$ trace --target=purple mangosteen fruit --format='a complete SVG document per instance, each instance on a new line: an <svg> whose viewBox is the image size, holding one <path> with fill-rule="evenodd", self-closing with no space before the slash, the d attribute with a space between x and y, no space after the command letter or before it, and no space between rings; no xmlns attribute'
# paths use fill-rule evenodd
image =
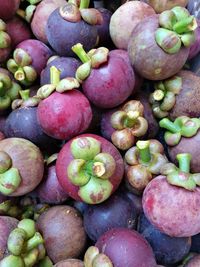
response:
<svg viewBox="0 0 200 267"><path fill-rule="evenodd" d="M31 39L32 35L32 33L29 26L23 19L18 16L14 16L12 19L6 22L7 26L7 31L11 39L11 44L12 48L14 48L20 43L23 41L28 40L26 39Z"/></svg>
<svg viewBox="0 0 200 267"><path fill-rule="evenodd" d="M109 198L112 193L117 189L122 179L124 171L124 166L122 158L118 150L114 146L114 145L102 137L92 134L84 134L74 138L66 143L58 154L58 158L56 164L56 172L60 183L63 188L69 195L71 197L77 200L85 202L89 204L97 204L102 202Z"/></svg>
<svg viewBox="0 0 200 267"><path fill-rule="evenodd" d="M1 158L0 175L0 190L2 194L12 196L21 196L26 194L30 192L35 189L37 185L42 181L44 168L43 157L38 147L29 141L21 138L7 138L0 141L0 154Z"/></svg>
<svg viewBox="0 0 200 267"><path fill-rule="evenodd" d="M195 235L200 232L200 227L199 223L200 217L200 209L199 205L200 199L200 190L199 185L200 173L190 173L190 165L191 155L186 153L176 155L179 163L179 169L176 165L169 163L163 166L161 172L162 175L156 177L146 187L143 194L143 208L145 215L152 224L155 227L162 232L172 237L189 237Z"/></svg>
<svg viewBox="0 0 200 267"><path fill-rule="evenodd" d="M137 24L132 33L128 46L129 57L134 68L142 77L151 80L159 80L166 79L174 75L184 66L189 54L189 48L195 41L195 35L194 31L197 27L197 23L194 17L190 15L186 8L179 7L175 7L171 10L165 11L159 15L155 15L145 18L144 20Z"/></svg>
<svg viewBox="0 0 200 267"><path fill-rule="evenodd" d="M57 53L60 56L73 56L73 53L71 49L72 46L79 42L83 44L86 50L89 50L95 47L98 42L98 33L97 29L95 25L101 23L102 19L101 13L97 10L88 8L89 1L85 0L79 1L73 1L73 3L69 1L66 5L58 8L51 13L48 19L46 27L46 33L48 41L52 47ZM67 39L66 36L66 31L67 33Z"/></svg>
<svg viewBox="0 0 200 267"><path fill-rule="evenodd" d="M1 5L0 14L0 19L7 20L11 19L15 14L17 10L18 9L20 4L20 0L11 0L3 1L5 0L0 0L0 7Z"/></svg>
<svg viewBox="0 0 200 267"><path fill-rule="evenodd" d="M179 262L186 257L190 250L191 244L191 237L171 237L161 232L152 225L145 216L144 214L141 214L138 225L138 232L148 241L152 248L156 258L157 262L164 265L171 265Z"/></svg>
<svg viewBox="0 0 200 267"><path fill-rule="evenodd" d="M113 14L111 18L109 27L110 29L110 35L113 42L117 48L127 50L129 40L131 36L131 34L136 25L140 22L145 18L149 16L151 16L155 14L155 12L151 6L139 1L128 1L119 7Z"/></svg>
<svg viewBox="0 0 200 267"><path fill-rule="evenodd" d="M37 39L46 44L48 44L48 42L45 30L47 23L49 17L52 12L59 7L62 6L66 5L66 1L64 0L42 0L37 6L34 12L31 22L31 28L33 33Z"/></svg>
<svg viewBox="0 0 200 267"><path fill-rule="evenodd" d="M73 88L78 88L80 84L76 79L72 77L68 77L60 80L60 71L53 66L49 69L51 69L51 84L47 84L43 86L37 91L37 96L43 100L39 104L37 111L37 115L38 121L43 131L48 135L54 138L64 140L68 140L73 137L77 135L86 131L89 126L92 119L92 112L90 104L88 100L84 95L84 94Z"/></svg>
<svg viewBox="0 0 200 267"><path fill-rule="evenodd" d="M76 76L82 84L82 88L84 93L91 102L96 106L100 108L112 108L116 107L124 102L132 93L134 89L135 81L135 77L134 72L129 62L117 53L113 54L106 48L102 47L95 49L91 50L88 55L84 50L83 47L80 43L75 45L72 49L79 57L83 63L77 70Z"/></svg>
<svg viewBox="0 0 200 267"><path fill-rule="evenodd" d="M96 242L99 237L107 231L113 228L117 228L122 227L130 229L134 229L136 226L137 218L137 214L136 210L132 208L131 202L127 197L126 199L116 193L115 195L111 196L108 200L100 204L96 205L90 205L86 210L83 215L84 221L84 227L88 236L92 241Z"/></svg>
<svg viewBox="0 0 200 267"><path fill-rule="evenodd" d="M55 264L60 261L72 258L78 258L83 252L85 248L86 242L86 234L83 226L83 222L81 217L78 211L70 206L64 205L56 206L50 208L46 211L42 213L39 217L37 221L37 228L43 236L47 253L49 257L53 262Z"/></svg>
<svg viewBox="0 0 200 267"><path fill-rule="evenodd" d="M63 79L67 77L75 77L76 72L77 68L81 65L81 62L78 60L72 57L57 57L48 63L47 61L47 65L42 71L40 77L40 82L41 86L47 84L51 83L50 78L50 68L53 66L57 68L60 72L60 79Z"/></svg>
<svg viewBox="0 0 200 267"><path fill-rule="evenodd" d="M99 249L100 253L104 253L112 262L114 267L136 267L140 266L151 267L155 267L157 266L152 249L148 243L139 233L134 230L123 228L113 228L102 235L98 240L95 246Z"/></svg>
<svg viewBox="0 0 200 267"><path fill-rule="evenodd" d="M45 169L44 176L43 180L42 181L36 189L35 192L41 203L54 204L60 204L67 200L69 198L67 193L64 191L59 182L56 174L56 170L55 163L49 163L48 165L48 160L52 159L51 158L51 156L47 161L47 165ZM54 156L56 155L51 155Z"/></svg>
<svg viewBox="0 0 200 267"><path fill-rule="evenodd" d="M40 41L32 39L27 39L17 45L17 46L13 53L13 59L9 59L7 63L7 67L11 73L13 73L16 80L20 81L23 85L28 86L32 84L40 74L43 68L45 68L47 61L52 54L52 50Z"/></svg>

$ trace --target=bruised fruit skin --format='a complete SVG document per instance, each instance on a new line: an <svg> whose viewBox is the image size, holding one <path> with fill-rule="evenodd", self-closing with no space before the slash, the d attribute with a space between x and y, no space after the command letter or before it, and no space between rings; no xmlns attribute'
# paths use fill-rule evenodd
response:
<svg viewBox="0 0 200 267"><path fill-rule="evenodd" d="M70 196L76 200L83 201L85 200L86 203L95 204L99 203L105 200L116 190L120 183L122 179L124 171L124 167L122 158L118 150L114 147L112 143L101 137L97 135L91 134L85 134L74 138L65 144L58 155L58 158L56 164L56 172L60 183L63 188ZM90 182L84 186L80 187L73 184L70 180L68 175L66 171L71 162L74 160L71 150L71 145L73 141L79 141L81 146L79 149L85 149L90 148L89 142L97 143L101 153L99 155L104 153L108 153L114 160L112 163L112 168L115 164L115 168L111 171L114 172L108 179L95 178L97 188L96 186L87 188L89 184L91 186L94 181L92 177L92 181L90 174L88 178ZM83 193L84 189L88 192ZM95 155L91 158L94 159ZM106 187L104 187L106 182ZM105 189L102 191L103 187ZM86 139L91 138L93 139Z"/></svg>
<svg viewBox="0 0 200 267"><path fill-rule="evenodd" d="M50 258L54 263L58 263L60 261L72 258L78 258L84 250L86 243L86 234L84 230L82 218L81 217L77 210L71 207L66 205L61 205L63 206L58 206L52 207L40 215L37 222L37 227L44 239L47 253Z"/></svg>
<svg viewBox="0 0 200 267"><path fill-rule="evenodd" d="M56 58L49 63L47 65L42 71L40 77L40 86L51 83L50 82L50 70L51 66L55 66L60 72L60 79L63 79L67 77L75 77L75 74L77 69L81 64L82 63L78 60L74 58L70 57L60 57Z"/></svg>
<svg viewBox="0 0 200 267"><path fill-rule="evenodd" d="M70 259L66 260L59 262L58 263L53 266L55 267L84 267L84 263L80 260L76 259Z"/></svg>
<svg viewBox="0 0 200 267"><path fill-rule="evenodd" d="M155 33L159 26L158 15L154 15L144 19L143 21L137 24L132 33L128 46L128 51L131 62L137 72L143 77L150 80L162 80L170 77L177 73L181 69L185 63L188 57L189 53L189 48L183 47L175 54L169 54L165 52L162 48L157 45L155 38Z"/></svg>
<svg viewBox="0 0 200 267"><path fill-rule="evenodd" d="M46 44L48 44L48 42L45 30L47 22L48 19L51 13L57 8L66 4L66 1L64 0L42 0L37 6L34 12L34 14L31 23L31 28L33 33L36 37L39 40Z"/></svg>
<svg viewBox="0 0 200 267"><path fill-rule="evenodd" d="M21 179L21 181L17 189L12 193L8 195L12 196L20 196L30 192L35 189L37 185L42 181L44 168L43 157L38 147L29 141L21 138L7 138L0 141L0 151L6 152L10 157L12 161L12 167L18 169ZM34 166L34 168L31 167Z"/></svg>
<svg viewBox="0 0 200 267"><path fill-rule="evenodd" d="M7 240L10 233L13 229L17 227L18 221L17 219L11 217L5 216L0 216L0 260L2 260L7 253Z"/></svg>
<svg viewBox="0 0 200 267"><path fill-rule="evenodd" d="M127 2L119 7L112 16L111 18L110 25L110 34L113 42L117 48L122 49L127 49L129 40L131 36L131 34L136 25L140 22L145 18L147 17L155 14L155 12L152 7L146 4L139 1L129 1L131 2Z"/></svg>
<svg viewBox="0 0 200 267"><path fill-rule="evenodd" d="M76 90L72 90L67 92L63 93L54 92L48 97L40 102L37 111L37 117L40 125L44 132L48 135L57 139L68 140L73 137L85 131L89 126L92 119L92 112L89 101L87 99L80 91Z"/></svg>
<svg viewBox="0 0 200 267"><path fill-rule="evenodd" d="M169 184L165 176L158 176L151 181L144 190L142 202L143 202L143 209L146 216L153 225L162 232L170 236L175 237L188 237L196 234L200 232L200 227L199 223L200 217L200 188L198 187L192 191L187 190L183 188ZM193 222L191 225L191 221Z"/></svg>
<svg viewBox="0 0 200 267"><path fill-rule="evenodd" d="M156 13L160 13L166 10L169 10L176 6L180 6L185 7L187 4L189 0L173 0L175 1L167 0L161 0L163 1L157 0L141 0L151 6L156 12Z"/></svg>
<svg viewBox="0 0 200 267"><path fill-rule="evenodd" d="M154 257L153 252L150 246L144 238L139 234L136 231L122 228L113 228L105 233L100 237L95 245L99 249L101 253L103 253L109 257L115 267L136 267L140 266L151 267L156 267L157 265Z"/></svg>
<svg viewBox="0 0 200 267"><path fill-rule="evenodd" d="M18 9L20 4L20 0L6 0L8 1L1 0L0 3L1 8L0 13L0 18L4 20L8 20L12 18L15 14L17 10Z"/></svg>

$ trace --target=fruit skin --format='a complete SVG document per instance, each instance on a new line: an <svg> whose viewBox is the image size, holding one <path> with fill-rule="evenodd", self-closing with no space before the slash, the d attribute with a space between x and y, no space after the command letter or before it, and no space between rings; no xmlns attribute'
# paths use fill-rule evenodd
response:
<svg viewBox="0 0 200 267"><path fill-rule="evenodd" d="M78 60L72 57L59 57L53 60L49 63L47 65L42 71L40 77L40 82L41 86L50 83L50 67L53 66L60 70L60 79L62 79L68 77L75 77L75 74L77 69L81 64L82 63Z"/></svg>
<svg viewBox="0 0 200 267"><path fill-rule="evenodd" d="M19 43L28 39L31 39L32 35L32 33L30 29L28 24L22 19L18 16L14 16L11 20L7 21L6 26L7 32L11 38L11 42L12 48L15 48Z"/></svg>
<svg viewBox="0 0 200 267"><path fill-rule="evenodd" d="M0 151L4 151L9 154L12 160L12 166L18 169L21 176L22 180L19 186L10 196L21 196L33 191L36 187L41 181L43 177L44 167L44 160L42 155L38 147L31 142L25 139L21 138L7 138L0 141Z"/></svg>
<svg viewBox="0 0 200 267"><path fill-rule="evenodd" d="M41 200L39 201L43 203L54 204L59 204L67 200L69 198L68 197L67 193L63 190L58 181L56 174L55 165L51 165L53 166L47 166L45 174L43 180L36 189L35 191L37 195L37 197Z"/></svg>
<svg viewBox="0 0 200 267"><path fill-rule="evenodd" d="M46 149L50 149L55 148L56 143L54 139L46 135L42 130L37 120L37 107L23 107L25 108L20 108L12 111L8 116L6 120L4 129L6 137L17 137L26 139L32 142L37 145L41 148Z"/></svg>
<svg viewBox="0 0 200 267"><path fill-rule="evenodd" d="M200 219L200 189L198 186L194 191L190 191L183 188L171 185L166 181L166 176L158 176L151 181L147 186L144 191L142 200L144 213L147 218L153 225L155 227L162 232L172 237L187 237L192 236L200 232L200 224L198 223ZM191 221L193 222L191 225Z"/></svg>
<svg viewBox="0 0 200 267"><path fill-rule="evenodd" d="M40 41L39 40L31 39L27 39L29 40L24 40L24 41L18 44L16 48L20 48L22 49L30 55L32 59L32 65L36 71L39 76L41 72L45 67L47 62L47 61L52 54L53 54L50 48Z"/></svg>
<svg viewBox="0 0 200 267"><path fill-rule="evenodd" d="M89 76L82 84L82 88L84 93L91 102L96 106L100 108L112 108L116 107L124 102L132 93L134 88L135 82L135 76L132 68L131 67L130 62L128 62L121 56L110 52L109 55L108 62L102 65L97 69L92 69L92 70Z"/></svg>
<svg viewBox="0 0 200 267"><path fill-rule="evenodd" d="M37 6L35 11L31 22L31 27L32 31L36 38L46 44L48 44L48 42L45 30L47 22L48 19L51 13L57 8L66 4L66 1L64 0L42 0Z"/></svg>
<svg viewBox="0 0 200 267"><path fill-rule="evenodd" d="M81 201L82 201L78 194L79 187L72 184L67 176L66 171L67 168L69 164L73 158L70 148L71 142L75 139L79 137L91 137L96 139L96 140L101 142L101 151L107 153L109 153L115 159L116 163L116 168L115 173L108 180L112 183L113 187L112 193L116 190L120 183L122 179L124 172L124 167L123 160L119 152L114 145L102 137L97 135L91 134L82 134L72 139L65 144L61 150L58 155L58 158L56 162L56 171L58 178L59 181L64 190L69 194L69 196L76 200Z"/></svg>
<svg viewBox="0 0 200 267"><path fill-rule="evenodd" d="M188 57L189 53L189 48L182 47L178 53L174 54L169 54L163 51L157 44L155 40L155 32L158 27L158 15L154 15L144 19L143 21L137 24L132 33L128 46L128 51L131 62L137 72L143 77L150 80L162 80L170 77L177 73L181 69L185 63Z"/></svg>
<svg viewBox="0 0 200 267"><path fill-rule="evenodd" d="M58 8L52 12L48 19L46 27L46 32L47 38L49 43L59 56L74 56L72 49L71 51L72 46L78 43L82 43L85 50L88 51L93 48L96 44L98 35L96 26L90 25L82 20L76 23L67 21L61 17L59 12L59 8ZM65 37L67 32L67 38Z"/></svg>
<svg viewBox="0 0 200 267"><path fill-rule="evenodd" d="M76 90L73 90L63 93L54 92L48 97L40 102L37 111L37 115L38 121L43 131L48 135L54 138L64 140L68 140L73 137L85 131L89 127L92 117L92 112L89 101L87 99L80 91Z"/></svg>
<svg viewBox="0 0 200 267"><path fill-rule="evenodd" d="M172 1L168 0L161 0L163 1L157 0L142 0L140 1L144 2L153 7L156 12L156 13L160 13L166 10L169 10L176 6L180 6L185 7L187 4L189 0L176 0Z"/></svg>
<svg viewBox="0 0 200 267"><path fill-rule="evenodd" d="M174 264L181 261L184 257L186 257L190 250L191 244L191 237L185 237L181 238L171 237L161 232L152 225L145 216L144 214L141 214L138 225L137 231L148 241L152 248L154 252L156 259L160 264L167 265Z"/></svg>
<svg viewBox="0 0 200 267"><path fill-rule="evenodd" d="M131 202L127 199L126 199L119 195L115 194L115 195L111 196L108 200L98 205L89 205L88 209L84 213L84 227L88 235L92 241L96 242L99 237L107 231L113 228L120 227L131 229L135 228L136 226L137 217L136 210L132 208Z"/></svg>
<svg viewBox="0 0 200 267"><path fill-rule="evenodd" d="M182 267L196 267L200 266L200 255L198 254L194 256Z"/></svg>
<svg viewBox="0 0 200 267"><path fill-rule="evenodd" d="M189 138L181 137L181 139L178 145L172 146L168 146L168 152L170 159L173 163L177 163L176 159L176 155L182 153L190 153L192 157L191 162L191 171L192 173L196 173L200 172L200 166L199 147L198 145L200 141L200 129L195 136Z"/></svg>
<svg viewBox="0 0 200 267"><path fill-rule="evenodd" d="M7 20L11 19L15 14L15 13L19 7L20 3L20 0L9 0L3 1L5 0L0 0L0 7L1 5L0 14L0 19Z"/></svg>
<svg viewBox="0 0 200 267"><path fill-rule="evenodd" d="M11 231L17 227L18 221L17 219L11 217L5 216L0 216L0 260L4 258L4 257L7 253L7 240L9 235Z"/></svg>
<svg viewBox="0 0 200 267"><path fill-rule="evenodd" d="M54 267L84 267L84 263L81 261L77 259L67 259L69 260L65 260L57 263Z"/></svg>
<svg viewBox="0 0 200 267"><path fill-rule="evenodd" d="M155 12L152 7L146 4L139 1L129 1L131 2L127 2L119 7L112 16L110 22L110 35L113 42L117 48L127 50L130 37L133 30L137 24L147 17L155 14Z"/></svg>
<svg viewBox="0 0 200 267"><path fill-rule="evenodd" d="M110 259L115 267L139 267L137 266L146 267L156 267L157 265L154 257L153 252L150 246L144 238L138 233L136 231L123 228L113 228L105 233L100 237L95 245L99 248L100 252L106 254Z"/></svg>
<svg viewBox="0 0 200 267"><path fill-rule="evenodd" d="M69 258L78 258L84 250L86 243L86 234L83 226L83 222L81 217L77 210L69 206L65 205L61 205L59 206L55 206L50 208L46 211L41 214L37 221L37 227L44 239L47 253L50 258L54 263L58 263L60 261L65 260Z"/></svg>
<svg viewBox="0 0 200 267"><path fill-rule="evenodd" d="M200 107L198 101L200 97L200 77L199 77L192 72L190 71L185 70L181 70L180 72L176 74L178 76L182 78L182 88L180 92L176 97L176 102L173 108L169 113L169 117L172 119L175 119L180 116L196 117L200 117Z"/></svg>

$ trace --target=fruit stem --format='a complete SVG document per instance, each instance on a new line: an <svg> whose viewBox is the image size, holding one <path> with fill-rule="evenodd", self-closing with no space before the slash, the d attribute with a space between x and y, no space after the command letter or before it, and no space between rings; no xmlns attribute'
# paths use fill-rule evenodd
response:
<svg viewBox="0 0 200 267"><path fill-rule="evenodd" d="M180 128L172 122L167 118L162 119L159 123L160 127L163 128L164 128L173 133L176 133L180 131Z"/></svg>
<svg viewBox="0 0 200 267"><path fill-rule="evenodd" d="M90 2L90 0L82 0L80 1L80 5L79 9L84 9L89 8Z"/></svg>
<svg viewBox="0 0 200 267"><path fill-rule="evenodd" d="M24 101L28 99L29 99L30 95L30 90L28 89L26 90L20 90L19 93L23 101L24 99Z"/></svg>
<svg viewBox="0 0 200 267"><path fill-rule="evenodd" d="M15 72L14 76L16 80L21 81L25 80L25 73L23 69L24 68L20 68Z"/></svg>
<svg viewBox="0 0 200 267"><path fill-rule="evenodd" d="M183 154L178 154L176 157L178 161L179 167L180 170L184 172L189 173L190 171L190 170L191 154L187 153L181 153Z"/></svg>
<svg viewBox="0 0 200 267"><path fill-rule="evenodd" d="M142 162L146 163L150 162L151 158L150 148L149 147L150 145L150 141L138 141L136 144L136 145L139 150L139 156Z"/></svg>
<svg viewBox="0 0 200 267"><path fill-rule="evenodd" d="M60 81L60 70L55 67L56 66L51 66L50 71L50 80L51 84L55 85L56 87Z"/></svg>
<svg viewBox="0 0 200 267"><path fill-rule="evenodd" d="M27 241L26 250L27 251L29 251L35 248L41 244L45 243L44 242L44 241L40 233L38 232L36 232L34 236L30 239Z"/></svg>
<svg viewBox="0 0 200 267"><path fill-rule="evenodd" d="M86 62L90 61L90 58L85 51L82 44L80 43L78 43L72 47L72 51L78 56L82 63L86 63Z"/></svg>
<svg viewBox="0 0 200 267"><path fill-rule="evenodd" d="M159 101L161 101L164 97L165 95L163 91L159 89L158 89L154 91L153 96L154 100Z"/></svg>
<svg viewBox="0 0 200 267"><path fill-rule="evenodd" d="M138 111L129 111L128 113L127 111L127 116L124 123L125 126L130 128L133 127L137 120L139 116L140 115Z"/></svg>

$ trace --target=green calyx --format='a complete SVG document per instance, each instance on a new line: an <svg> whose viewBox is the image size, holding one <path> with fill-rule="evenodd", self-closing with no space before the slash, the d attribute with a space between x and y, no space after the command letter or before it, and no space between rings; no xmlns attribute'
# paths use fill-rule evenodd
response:
<svg viewBox="0 0 200 267"><path fill-rule="evenodd" d="M96 49L93 49L87 53L85 51L82 45L83 44L78 43L72 47L72 51L79 57L83 64L78 68L76 72L76 76L77 80L81 83L90 75L92 69L95 68L99 68L100 66L108 61L108 57L109 51L108 49L104 47L100 47Z"/></svg>
<svg viewBox="0 0 200 267"><path fill-rule="evenodd" d="M101 143L95 139L91 137L81 137L73 140L71 144L71 152L74 158L69 164L67 169L67 173L68 177L72 184L79 186L79 191L78 193L82 200L90 204L96 204L102 202L110 196L113 187L109 179L114 173L116 169L116 163L114 159L110 154L101 152Z"/></svg>
<svg viewBox="0 0 200 267"><path fill-rule="evenodd" d="M178 76L174 76L171 78L167 79L163 81L156 82L154 85L155 90L150 96L149 101L152 106L153 114L154 112L155 117L159 118L163 118L168 116L169 112L174 106L176 101L176 97L180 92L182 88L182 78Z"/></svg>
<svg viewBox="0 0 200 267"><path fill-rule="evenodd" d="M39 88L36 96L40 99L44 99L51 95L54 91L61 93L63 93L72 90L76 88L79 88L80 84L79 84L78 80L72 77L68 77L61 80L60 79L60 70L59 70L54 66L53 65L50 69L50 76L51 84L47 84Z"/></svg>
<svg viewBox="0 0 200 267"><path fill-rule="evenodd" d="M195 42L195 35L194 31L197 27L197 23L195 17L190 15L186 8L180 7L174 7L173 9L162 12L159 16L159 24L160 28L157 29L155 33L155 39L157 43L165 52L170 54L174 54L179 52L182 46L189 47Z"/></svg>
<svg viewBox="0 0 200 267"><path fill-rule="evenodd" d="M163 128L167 129L164 136L165 141L168 145L172 146L177 145L180 141L182 136L188 138L196 135L200 127L200 119L196 118L190 118L186 116L180 116L182 117L178 117L174 122L171 121L167 118L162 119L159 123L160 127Z"/></svg>
<svg viewBox="0 0 200 267"><path fill-rule="evenodd" d="M15 48L13 55L13 59L9 59L7 63L7 67L10 72L14 74L15 79L19 81L22 84L26 86L33 84L37 77L37 74L35 70L31 65L32 63L32 59L30 55L22 49L21 48L17 48L16 50Z"/></svg>
<svg viewBox="0 0 200 267"><path fill-rule="evenodd" d="M90 0L79 0L81 1L74 0L70 0L64 6L60 7L59 12L61 17L67 21L74 23L80 22L82 20L91 25L94 25L101 24L101 23L103 19L101 13L97 9L93 8L89 8Z"/></svg>
<svg viewBox="0 0 200 267"><path fill-rule="evenodd" d="M128 150L125 155L125 161L129 166L130 167L134 166L135 167L141 168L141 167L146 169L146 174L156 175L160 174L160 170L163 165L166 164L167 160L166 155L165 157L164 152L162 144L156 140L150 139L152 140L142 141L137 141L136 146L133 147Z"/></svg>
<svg viewBox="0 0 200 267"><path fill-rule="evenodd" d="M84 258L84 266L87 267L103 267L101 266L108 267L113 267L113 265L109 257L102 253L101 254L98 248L94 246L90 246L85 253Z"/></svg>
<svg viewBox="0 0 200 267"><path fill-rule="evenodd" d="M135 137L140 137L145 135L148 129L148 123L143 114L144 110L144 108L140 101L132 100L126 103L121 109L117 111L112 114L110 122L111 122L111 126L115 129L111 137L113 144L118 148L122 150L126 150L128 149L135 144Z"/></svg>
<svg viewBox="0 0 200 267"><path fill-rule="evenodd" d="M9 48L11 44L11 39L7 32L6 31L6 24L1 18L0 20L0 49L2 49Z"/></svg>
<svg viewBox="0 0 200 267"><path fill-rule="evenodd" d="M21 89L21 88L17 83L12 81L8 75L4 73L0 73L0 111L3 110L5 110L9 108L13 100L14 100L19 97L19 92Z"/></svg>
<svg viewBox="0 0 200 267"><path fill-rule="evenodd" d="M31 267L33 266L44 258L46 253L45 249L43 245L44 241L40 233L36 231L36 227L34 221L30 219L23 219L18 223L18 227L13 230L9 235L7 242L7 248L9 252L11 255L5 258L5 263L15 262L15 261L20 263L22 265L6 265L9 266L22 266Z"/></svg>
<svg viewBox="0 0 200 267"><path fill-rule="evenodd" d="M166 177L168 182L169 183L176 186L181 187L187 190L191 191L195 190L196 186L200 184L200 173L192 174L190 172L190 167L191 155L187 153L182 153L184 154L178 154L176 158L179 164L179 167L176 167L174 164L170 163L166 164L161 171L162 174L167 176Z"/></svg>

